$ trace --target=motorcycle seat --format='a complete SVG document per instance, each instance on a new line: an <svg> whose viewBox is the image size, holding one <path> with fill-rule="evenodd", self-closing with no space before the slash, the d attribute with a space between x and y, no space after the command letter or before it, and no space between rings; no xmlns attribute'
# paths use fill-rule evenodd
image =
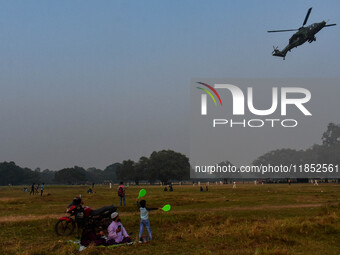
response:
<svg viewBox="0 0 340 255"><path fill-rule="evenodd" d="M101 208L94 210L91 211L90 215L93 216L97 216L102 214L106 212L110 212L110 214L116 211L117 209L117 207L113 205L109 206L105 206Z"/></svg>

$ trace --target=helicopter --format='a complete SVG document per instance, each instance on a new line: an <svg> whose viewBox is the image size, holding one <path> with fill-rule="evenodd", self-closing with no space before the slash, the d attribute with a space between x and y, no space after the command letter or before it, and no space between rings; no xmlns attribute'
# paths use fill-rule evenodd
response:
<svg viewBox="0 0 340 255"><path fill-rule="evenodd" d="M326 23L328 22L324 21L318 23L314 23L306 27L303 26L305 26L307 22L312 9L313 8L309 8L308 10L302 26L301 27L297 29L276 30L266 31L269 33L278 32L297 31L289 40L289 44L281 51L276 47L273 46L274 50L272 53L273 56L283 57L284 60L286 55L286 53L291 51L291 49L295 48L303 44L307 41L310 43L317 40L316 39L315 34L325 27L335 26L337 24L328 24Z"/></svg>

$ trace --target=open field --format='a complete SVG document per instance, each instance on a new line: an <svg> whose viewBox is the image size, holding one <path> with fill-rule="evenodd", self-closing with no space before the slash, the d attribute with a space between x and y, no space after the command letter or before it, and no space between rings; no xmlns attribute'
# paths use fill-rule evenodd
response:
<svg viewBox="0 0 340 255"><path fill-rule="evenodd" d="M143 187L147 190L146 200L148 206L160 207L168 203L172 205L172 210L168 212L154 211L149 213L154 240L148 244L137 244L130 246L116 247L112 249L93 247L87 249L79 254L340 254L340 184L322 184L315 186L308 184L267 184L263 185L239 184L235 190L231 185L209 185L209 192L200 192L198 186L174 186L174 192L164 192L160 186L130 186L126 193L127 206L118 208L123 223L128 232L133 232L132 237L137 238L139 226L139 215L135 202L139 189ZM85 204L95 209L113 203L118 206L117 185L110 190L107 186L95 186L95 194L86 194L87 186L50 186L46 185L44 196L30 196L28 192L23 192L21 187L0 187L0 254L78 254L77 248L65 241L75 239L75 235L68 237L59 237L54 232L54 225L59 217L63 215L67 206L75 195L81 193Z"/></svg>

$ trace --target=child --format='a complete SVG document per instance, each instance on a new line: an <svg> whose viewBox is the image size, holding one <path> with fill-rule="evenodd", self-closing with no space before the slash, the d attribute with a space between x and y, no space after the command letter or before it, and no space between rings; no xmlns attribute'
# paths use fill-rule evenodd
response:
<svg viewBox="0 0 340 255"><path fill-rule="evenodd" d="M41 191L41 197L43 195L44 189L44 184L43 182L40 189Z"/></svg>
<svg viewBox="0 0 340 255"><path fill-rule="evenodd" d="M148 216L149 211L152 210L156 210L161 208L146 208L146 202L145 200L141 200L139 204L138 199L137 197L137 206L140 210L141 221L140 222L139 241L141 243L143 242L142 237L144 226L145 226L148 232L149 238L151 241L152 239L152 235L151 231L150 222Z"/></svg>

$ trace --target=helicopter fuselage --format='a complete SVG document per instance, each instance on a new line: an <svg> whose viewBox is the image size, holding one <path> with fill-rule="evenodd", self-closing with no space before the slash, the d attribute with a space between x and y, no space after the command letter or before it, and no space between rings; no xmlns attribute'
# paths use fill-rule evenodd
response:
<svg viewBox="0 0 340 255"><path fill-rule="evenodd" d="M306 42L307 41L311 42L316 40L315 35L317 33L326 25L326 22L324 21L318 23L314 23L306 27L301 27L298 32L295 33L289 40L289 46L291 43L293 47L296 47Z"/></svg>

